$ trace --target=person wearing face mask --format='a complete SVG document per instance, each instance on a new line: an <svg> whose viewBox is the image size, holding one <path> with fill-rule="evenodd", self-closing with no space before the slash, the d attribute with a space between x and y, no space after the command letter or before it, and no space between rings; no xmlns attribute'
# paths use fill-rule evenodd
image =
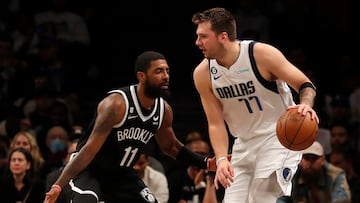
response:
<svg viewBox="0 0 360 203"><path fill-rule="evenodd" d="M70 139L67 145L67 152L66 161L65 161L63 166L56 170L54 170L51 172L46 176L45 185L45 190L47 191L51 189L51 187L59 176L63 170L65 166L69 161L72 153L73 153L76 151L76 147L79 140L80 139L70 137ZM71 202L72 192L70 186L71 185L66 185L61 192L56 202L59 203L67 203Z"/></svg>
<svg viewBox="0 0 360 203"><path fill-rule="evenodd" d="M63 162L65 160L67 153L67 144L69 140L69 136L67 131L64 127L60 126L52 126L48 131L46 138L46 147L48 148L48 152L45 156L46 161L59 161Z"/></svg>
<svg viewBox="0 0 360 203"><path fill-rule="evenodd" d="M67 145L69 141L69 134L67 130L63 127L61 126L54 126L48 129L45 142L47 148L44 156L45 162L43 166L40 171L40 177L45 180L48 174L62 167L66 161L67 153L68 149Z"/></svg>

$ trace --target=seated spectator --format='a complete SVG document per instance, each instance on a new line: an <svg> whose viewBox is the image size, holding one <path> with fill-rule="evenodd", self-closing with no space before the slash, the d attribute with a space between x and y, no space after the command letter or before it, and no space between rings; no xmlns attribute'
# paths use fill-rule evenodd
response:
<svg viewBox="0 0 360 203"><path fill-rule="evenodd" d="M353 156L358 157L360 154L359 149L357 149L356 143L356 139L357 135L353 133L351 125L348 123L338 122L331 125L330 130L331 137L330 139L332 150L349 151ZM354 167L356 172L359 173L360 169L360 160L355 158L354 163Z"/></svg>
<svg viewBox="0 0 360 203"><path fill-rule="evenodd" d="M33 159L29 151L23 148L16 148L11 151L9 155L8 161L9 165L9 169L0 186L0 195L2 203L12 203L27 202L31 203L42 202L45 196L44 193L44 188L42 184L36 180L33 169Z"/></svg>
<svg viewBox="0 0 360 203"><path fill-rule="evenodd" d="M47 152L45 156L47 162L62 162L66 161L67 151L67 144L69 140L69 134L67 130L64 127L60 126L52 126L48 131L47 135L45 139L45 143L47 148Z"/></svg>
<svg viewBox="0 0 360 203"><path fill-rule="evenodd" d="M66 157L66 161L65 161L63 166L51 172L46 176L45 191L49 191L51 187L55 182L58 177L59 177L65 166L69 161L72 153L73 153L76 151L76 147L79 140L80 139L76 138L68 142L68 148L67 146L68 152L68 153ZM59 203L69 203L71 202L72 192L70 185L67 185L63 187L58 199L57 200L56 202Z"/></svg>
<svg viewBox="0 0 360 203"><path fill-rule="evenodd" d="M205 170L192 166L188 166L182 178L182 183L180 195L180 199L177 203L194 203L205 202L204 199L205 198L207 202L217 202L216 194L215 189L213 185L213 180L211 185L206 185L214 178L213 174L209 173ZM191 150L198 153L206 156L210 154L210 146L205 140L197 139L192 141L185 145L187 147ZM206 195L205 191L208 192Z"/></svg>
<svg viewBox="0 0 360 203"><path fill-rule="evenodd" d="M149 165L150 164L149 155L145 153L142 153L137 162L134 166L134 168L138 173L139 176L152 192L159 202L163 203L167 203L169 198L169 191L167 179L165 175L161 172L156 170Z"/></svg>
<svg viewBox="0 0 360 203"><path fill-rule="evenodd" d="M44 162L40 149L38 145L35 136L30 133L26 131L21 131L17 133L16 133L10 144L10 149L24 148L30 152L34 160L33 167L36 173L38 171L43 164Z"/></svg>
<svg viewBox="0 0 360 203"><path fill-rule="evenodd" d="M330 140L332 149L335 150L335 149L346 150L354 150L354 146L352 144L352 138L350 130L350 125L347 124L342 122L336 122L338 123L333 123L330 127L330 132L331 138Z"/></svg>
<svg viewBox="0 0 360 203"><path fill-rule="evenodd" d="M350 153L350 152L342 150L333 150L330 154L329 158L329 162L336 166L341 168L345 171L346 175L347 181L349 185L351 193L351 202L354 203L359 203L360 201L360 177L356 172L353 165L354 161L352 157L354 155Z"/></svg>
<svg viewBox="0 0 360 203"><path fill-rule="evenodd" d="M64 163L66 162L66 158L68 153L67 145L69 141L69 136L67 131L61 126L52 126L48 131L45 142L46 146L46 154L44 155L45 161L42 168L41 169L39 174L41 179L45 181L45 180L49 173L50 173L55 170L57 170L63 167Z"/></svg>
<svg viewBox="0 0 360 203"><path fill-rule="evenodd" d="M351 199L351 195L348 183L346 179L346 175L344 170L329 163L326 160L323 148L319 142L315 141L310 147L304 150L302 159L299 165L299 169L295 175L293 181L293 185L292 198L295 203L320 203L324 202L329 203L350 203Z"/></svg>
<svg viewBox="0 0 360 203"><path fill-rule="evenodd" d="M185 144L191 143L192 141L199 140L204 140L203 137L203 135L199 132L195 130L188 132L185 137Z"/></svg>

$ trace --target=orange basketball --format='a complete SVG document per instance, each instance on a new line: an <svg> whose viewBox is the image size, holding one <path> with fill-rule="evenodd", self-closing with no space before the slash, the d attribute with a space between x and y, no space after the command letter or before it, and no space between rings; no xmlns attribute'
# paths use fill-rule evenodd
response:
<svg viewBox="0 0 360 203"><path fill-rule="evenodd" d="M298 151L303 150L311 146L316 139L318 134L318 125L315 119L311 120L310 112L304 116L297 112L297 109L290 109L283 113L278 120L276 128L277 137L281 144L285 147L291 150Z"/></svg>

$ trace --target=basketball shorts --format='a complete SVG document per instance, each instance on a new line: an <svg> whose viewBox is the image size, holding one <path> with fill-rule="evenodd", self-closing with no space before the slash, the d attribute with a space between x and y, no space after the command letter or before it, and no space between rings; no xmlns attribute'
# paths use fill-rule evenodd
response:
<svg viewBox="0 0 360 203"><path fill-rule="evenodd" d="M265 139L261 139L259 138L251 140L245 143L238 138L235 141L233 146L231 163L232 163L234 170L234 181L229 188L226 189L224 199L224 203L238 203L243 202L260 203L270 201L274 203L279 196L291 194L292 185L291 181L298 167L298 165L301 159L301 152L293 151L287 149L282 146L275 136L270 136Z"/></svg>
<svg viewBox="0 0 360 203"><path fill-rule="evenodd" d="M102 174L102 176L98 176L94 174L89 170L85 170L79 174L76 178L72 179L69 183L73 192L72 203L117 203L121 202L142 203L158 203L155 197L147 186L143 182L142 180L137 177L126 178L119 180L108 174Z"/></svg>

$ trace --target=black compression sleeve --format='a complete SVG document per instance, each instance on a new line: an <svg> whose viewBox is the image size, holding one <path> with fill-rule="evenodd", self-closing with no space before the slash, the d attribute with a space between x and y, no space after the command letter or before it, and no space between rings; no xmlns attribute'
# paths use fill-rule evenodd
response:
<svg viewBox="0 0 360 203"><path fill-rule="evenodd" d="M188 165L196 166L202 169L207 169L207 161L208 157L205 157L197 153L193 152L187 148L186 147L182 147L178 154L176 158L176 160L181 161L183 164Z"/></svg>

